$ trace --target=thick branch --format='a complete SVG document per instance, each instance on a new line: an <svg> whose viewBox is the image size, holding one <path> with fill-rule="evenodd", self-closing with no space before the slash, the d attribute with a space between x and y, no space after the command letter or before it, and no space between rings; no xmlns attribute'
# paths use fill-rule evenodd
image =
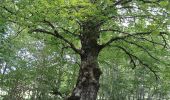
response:
<svg viewBox="0 0 170 100"><path fill-rule="evenodd" d="M110 31L122 33L125 35L120 37L119 36L117 37L112 37L109 41L104 44L103 43L100 47L101 49L105 47L110 45L112 42L126 39L126 38L133 37L137 36L148 35L152 33L152 31L146 32L132 33L125 32L118 30L112 30L108 29L110 30L101 30L104 31ZM161 32L158 34L163 35L161 34L166 34L166 32Z"/></svg>
<svg viewBox="0 0 170 100"><path fill-rule="evenodd" d="M35 29L30 31L31 32L39 32L52 35L56 37L57 38L61 39L62 40L66 43L69 44L70 48L72 48L76 53L80 54L80 50L75 47L73 43L72 43L61 35L56 31L53 32L55 33L47 31L43 29Z"/></svg>
<svg viewBox="0 0 170 100"><path fill-rule="evenodd" d="M39 32L48 34L52 35L56 37L56 36L57 35L52 32L47 31L43 29L35 29L28 31L32 33L33 32Z"/></svg>
<svg viewBox="0 0 170 100"><path fill-rule="evenodd" d="M118 1L114 3L114 5L118 5L124 0L118 0Z"/></svg>
<svg viewBox="0 0 170 100"><path fill-rule="evenodd" d="M62 36L57 33L59 32L55 31L55 35L56 34L58 35L56 37L60 39L69 44L72 49L77 53L80 54L82 52L80 50L75 47L73 43L72 43L68 40Z"/></svg>
<svg viewBox="0 0 170 100"><path fill-rule="evenodd" d="M121 33L124 33L125 34L125 36L122 36L122 37L113 37L109 41L102 45L101 45L101 49L107 46L109 46L111 43L115 41L118 41L118 40L123 40L129 37L137 36L137 35L147 35L153 32L139 32L139 33L127 33L127 32L121 32L121 31L117 31ZM127 34L127 35L126 35Z"/></svg>
<svg viewBox="0 0 170 100"><path fill-rule="evenodd" d="M132 1L133 0L118 0L118 1L114 3L114 6L122 4L122 5L125 4L126 4Z"/></svg>
<svg viewBox="0 0 170 100"><path fill-rule="evenodd" d="M74 33L77 31L73 32L72 32L62 27L56 27L60 29L61 29L65 32L70 34L75 37L79 37L80 36ZM55 30L55 26L49 21L44 19L42 22L47 24L48 25L54 30Z"/></svg>
<svg viewBox="0 0 170 100"><path fill-rule="evenodd" d="M168 35L168 34L164 32L160 32L160 34L159 34L162 38L163 39L163 43L156 42L152 40L149 40L145 38L136 36L136 35L133 36L134 38L143 40L144 41L150 42L150 43L158 45L163 46L163 48L168 48L169 45L168 44L165 38L164 34L167 35ZM105 30L100 30L100 32L107 32L111 31L112 32L116 32L125 34L129 34L129 33L118 30L114 29L103 29Z"/></svg>
<svg viewBox="0 0 170 100"><path fill-rule="evenodd" d="M55 28L53 24L51 22L44 19L43 22L47 24L53 29L55 30Z"/></svg>
<svg viewBox="0 0 170 100"><path fill-rule="evenodd" d="M1 9L2 8L11 14L13 14L15 13L6 7L4 6L2 7L1 5Z"/></svg>
<svg viewBox="0 0 170 100"><path fill-rule="evenodd" d="M151 4L151 3L159 5L159 3L161 0L154 1L150 0L139 0L142 1L142 2L147 4L147 3Z"/></svg>
<svg viewBox="0 0 170 100"><path fill-rule="evenodd" d="M71 34L72 36L80 38L81 37L77 34L74 33L77 31L73 32L72 32L62 27L58 27L60 28L65 32Z"/></svg>

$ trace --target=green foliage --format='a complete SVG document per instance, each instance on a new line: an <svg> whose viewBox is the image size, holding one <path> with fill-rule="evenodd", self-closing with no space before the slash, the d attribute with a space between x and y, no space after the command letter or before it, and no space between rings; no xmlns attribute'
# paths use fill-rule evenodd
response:
<svg viewBox="0 0 170 100"><path fill-rule="evenodd" d="M78 35L80 35L83 30L81 26L90 22L92 23L91 27L99 27L99 31L100 35L97 42L101 45L106 44L111 39L117 38L118 40L109 44L106 48L102 50L98 58L100 66L103 72L103 74L100 80L101 86L98 96L98 100L125 100L128 98L132 99L133 98L142 100L142 96L153 99L164 98L169 99L169 95L170 87L169 83L170 79L169 56L169 37L170 21L169 17L170 9L170 4L169 0L162 0L159 2L153 2L156 0L136 0L127 3L123 0L122 3L115 6L116 0L100 0L93 2L93 0L1 0L0 11L0 82L0 99L9 100L33 100L61 100L70 94L74 86L75 86L79 70L80 58L70 47L70 44L54 35L44 34L41 32L31 32L31 30L38 29L43 29L49 32L53 32L57 31L62 36L74 45L76 48L81 49L81 41ZM140 35L133 35L136 33L144 33L148 31L148 34ZM131 59L127 52L134 55ZM157 79L154 70L159 77L160 78ZM141 59L144 64L139 63ZM123 37L130 36L127 38Z"/></svg>

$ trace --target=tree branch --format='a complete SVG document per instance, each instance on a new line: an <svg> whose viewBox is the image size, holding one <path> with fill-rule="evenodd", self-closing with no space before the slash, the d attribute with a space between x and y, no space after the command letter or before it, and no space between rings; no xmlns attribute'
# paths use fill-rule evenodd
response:
<svg viewBox="0 0 170 100"><path fill-rule="evenodd" d="M114 6L122 4L126 4L132 1L133 0L120 0L116 2L115 1Z"/></svg>
<svg viewBox="0 0 170 100"><path fill-rule="evenodd" d="M153 31L145 32L131 33L125 32L118 30L113 30L115 29L111 30L113 29L110 29L106 30L100 30L103 31L111 31L115 32L122 33L125 35L123 36L119 37L121 36L116 37L112 37L109 41L104 44L100 45L101 50L102 49L105 48L105 47L110 45L112 42L126 39L126 38L138 36L147 35L151 34ZM162 37L162 34L166 34L166 32L161 32L159 33ZM164 39L163 37L164 41L166 41L165 38Z"/></svg>
<svg viewBox="0 0 170 100"><path fill-rule="evenodd" d="M74 37L78 37L80 36L74 33L77 31L73 32L72 32L62 27L56 27L62 29L63 31L68 33L74 36ZM48 22L45 18L42 22L47 24L54 30L55 30L55 26L49 21Z"/></svg>
<svg viewBox="0 0 170 100"><path fill-rule="evenodd" d="M133 64L133 68L132 69L136 68L137 65L136 64L134 58L133 60L133 55L124 48L120 46L115 46L118 48L123 50L126 54L126 56L127 54Z"/></svg>
<svg viewBox="0 0 170 100"><path fill-rule="evenodd" d="M160 36L162 37L164 44L163 43L159 43L152 40L148 40L148 39L142 37L138 37L134 35L133 37L137 39L139 39L150 42L150 43L163 46L163 48L165 48L169 49L168 46L169 46L164 36L165 33L166 35L168 34L164 32L160 32ZM103 29L105 30L100 30L100 32L108 32L108 31L121 33L125 34L129 34L129 33L118 30L114 29Z"/></svg>
<svg viewBox="0 0 170 100"><path fill-rule="evenodd" d="M74 44L69 41L65 38L63 36L59 35L57 31L54 31L56 32L54 33L58 35L56 37L62 40L68 44L70 45L70 46L76 53L81 54L81 51L74 46Z"/></svg>
<svg viewBox="0 0 170 100"><path fill-rule="evenodd" d="M164 42L164 48L166 48L168 44L164 36L162 35L164 34L160 34L160 35L162 38Z"/></svg>
<svg viewBox="0 0 170 100"><path fill-rule="evenodd" d="M51 22L44 19L43 22L48 24L51 28L55 30L55 28L53 24Z"/></svg>
<svg viewBox="0 0 170 100"><path fill-rule="evenodd" d="M8 8L4 6L2 7L1 5L1 9L2 8L11 14L14 14L14 12L8 9Z"/></svg>
<svg viewBox="0 0 170 100"><path fill-rule="evenodd" d="M155 60L160 62L160 60L159 59L154 57L147 49L140 45L134 42L128 41L124 39L123 41L124 41L128 43L136 46L141 49L145 52L152 58Z"/></svg>
<svg viewBox="0 0 170 100"><path fill-rule="evenodd" d="M125 35L126 36L118 37L112 37L109 41L104 44L100 45L101 50L103 48L104 48L112 43L112 42L125 39L126 38L135 36L140 35L147 35L153 33L151 32L146 32L132 33L122 32L118 30L115 30L120 33L124 33Z"/></svg>
<svg viewBox="0 0 170 100"><path fill-rule="evenodd" d="M114 3L114 5L118 5L124 0L118 0L118 1Z"/></svg>
<svg viewBox="0 0 170 100"><path fill-rule="evenodd" d="M143 62L142 60L136 56L130 53L130 52L125 49L126 49L120 46L117 46L117 45L113 47L116 47L122 50L122 51L124 51L126 55L127 54L130 57L130 59L133 59L133 61L136 61L134 59L135 59L140 62L139 63L150 70L154 75L156 79L156 80L159 79L158 75L156 74L156 71L152 69L149 65ZM134 65L134 68L136 67L136 64ZM135 62L134 62L135 63Z"/></svg>
<svg viewBox="0 0 170 100"><path fill-rule="evenodd" d="M169 49L168 46L169 48L168 44L165 43L167 43L165 40L163 45L163 43L156 42L152 40L147 39L142 37L135 37L137 36L133 37L136 38L140 40L146 41L152 43L154 45L159 45L164 47L162 48L166 48ZM165 44L167 45L165 47Z"/></svg>
<svg viewBox="0 0 170 100"><path fill-rule="evenodd" d="M39 32L48 34L52 35L56 37L56 34L52 33L54 32L47 31L43 29L35 29L28 31L32 33L33 32Z"/></svg>
<svg viewBox="0 0 170 100"><path fill-rule="evenodd" d="M72 43L61 35L55 30L54 33L52 32L47 31L43 29L35 29L30 31L31 32L39 32L52 35L56 37L57 38L61 39L62 40L66 43L69 44L70 48L72 48L76 53L80 54L80 50L75 47L73 43Z"/></svg>
<svg viewBox="0 0 170 100"><path fill-rule="evenodd" d="M66 32L74 36L75 37L81 38L80 37L78 34L75 34L76 30L75 32L72 32L62 27L58 27L60 28L65 32Z"/></svg>
<svg viewBox="0 0 170 100"><path fill-rule="evenodd" d="M154 1L144 0L139 0L142 1L144 3L153 3L159 5L159 3L161 0Z"/></svg>

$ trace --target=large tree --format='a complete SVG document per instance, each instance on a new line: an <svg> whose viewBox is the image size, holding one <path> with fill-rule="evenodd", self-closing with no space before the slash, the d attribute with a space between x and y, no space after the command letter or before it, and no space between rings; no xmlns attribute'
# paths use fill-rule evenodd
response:
<svg viewBox="0 0 170 100"><path fill-rule="evenodd" d="M158 77L156 72L158 64L162 63L167 64L161 61L162 60L167 59L158 51L162 50L166 50L168 48L168 37L169 22L169 17L170 4L168 0L4 0L0 1L1 17L5 19L7 24L11 24L16 27L20 28L18 33L25 32L27 31L31 33L41 33L48 34L54 36L59 43L64 43L65 49L71 49L79 56L81 61L80 64L79 73L75 87L70 95L66 100L96 100L98 91L100 86L99 81L102 71L100 70L98 58L101 54L99 53L105 48L115 48L108 52L122 51L129 60L126 61L134 68L140 65L147 68L157 77ZM144 57L143 55L148 55Z"/></svg>

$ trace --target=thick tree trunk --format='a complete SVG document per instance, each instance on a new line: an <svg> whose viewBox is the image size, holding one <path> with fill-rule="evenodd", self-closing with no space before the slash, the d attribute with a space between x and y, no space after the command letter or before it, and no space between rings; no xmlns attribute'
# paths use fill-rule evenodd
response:
<svg viewBox="0 0 170 100"><path fill-rule="evenodd" d="M99 36L98 31L98 27L93 27L94 24L92 23L88 23L88 22L84 24L83 29L81 35L81 42L82 46L81 50L82 52L80 56L81 56L81 64L79 72L79 76L78 77L76 86L73 91L72 94L67 100L96 100L97 96L97 93L99 89L99 80L101 73L98 63L98 60L97 60L100 49L99 50L99 45L97 44L97 40Z"/></svg>
<svg viewBox="0 0 170 100"><path fill-rule="evenodd" d="M74 89L72 94L70 98L67 100L96 100L98 89L99 91L99 79L101 72L98 66L98 64L95 56L94 58L93 55L90 58L86 59L82 58L81 69L80 67L79 75L75 89Z"/></svg>

